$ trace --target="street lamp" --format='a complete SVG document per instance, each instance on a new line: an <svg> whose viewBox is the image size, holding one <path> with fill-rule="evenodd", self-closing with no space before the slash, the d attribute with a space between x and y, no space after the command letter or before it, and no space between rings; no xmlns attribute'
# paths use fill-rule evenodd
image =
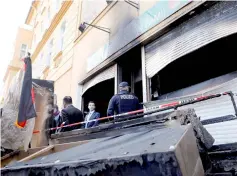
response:
<svg viewBox="0 0 237 176"><path fill-rule="evenodd" d="M85 31L86 27L86 25L93 27L105 32L110 33L110 29L108 28L103 27L94 25L84 22L80 24L79 28L78 28L81 33L83 33Z"/></svg>

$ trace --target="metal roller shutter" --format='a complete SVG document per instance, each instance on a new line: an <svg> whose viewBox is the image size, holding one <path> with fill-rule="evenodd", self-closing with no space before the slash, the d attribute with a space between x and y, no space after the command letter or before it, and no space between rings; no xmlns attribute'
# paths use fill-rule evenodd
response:
<svg viewBox="0 0 237 176"><path fill-rule="evenodd" d="M222 2L218 3L209 9L196 16L180 25L166 34L155 41L145 46L146 64L146 72L148 77L151 78L162 69L170 63L179 58L193 51L214 41L232 34L237 33L237 2L233 1L234 2Z"/></svg>
<svg viewBox="0 0 237 176"><path fill-rule="evenodd" d="M83 85L83 94L90 88L95 85L101 82L115 77L116 71L116 65L114 65L110 67L99 74L97 75L93 78L87 82Z"/></svg>
<svg viewBox="0 0 237 176"><path fill-rule="evenodd" d="M197 116L201 118L201 120L205 120L223 116L230 115L235 115L235 113L231 100L229 96L221 96L223 97L216 98L201 102L181 107L178 109L194 108L197 115ZM212 124L206 125L205 126L210 133L214 136L215 140L215 144L221 144L228 143L237 142L237 119L235 120L229 121ZM218 86L212 89L207 91L199 92L198 95L194 95L185 97L174 98L172 99L155 101L146 103L145 106L148 108L154 106L171 102L178 100L183 100L188 99L192 97L196 97L202 95L206 95L220 93L228 91L233 91L231 92L237 93L237 78L234 79ZM237 98L235 95L235 101L237 104Z"/></svg>
<svg viewBox="0 0 237 176"><path fill-rule="evenodd" d="M205 125L205 127L210 133L214 138L215 140L215 145L222 144L233 143L237 142L237 120L233 120L229 121L218 123L213 124Z"/></svg>
<svg viewBox="0 0 237 176"><path fill-rule="evenodd" d="M180 107L180 109L193 108L195 109L196 113L200 118L201 116L201 120L204 120L227 115L233 115L235 114L231 100L229 96L221 96L223 97L216 98L201 102ZM215 87L206 91L199 92L195 95L180 97L164 100L153 101L145 103L145 105L148 109L150 107L168 103L173 102L178 100L180 101L196 97L202 95L207 95L229 91L234 91L232 92L237 93L237 78L234 79L223 84ZM237 97L235 96L236 104L237 102Z"/></svg>

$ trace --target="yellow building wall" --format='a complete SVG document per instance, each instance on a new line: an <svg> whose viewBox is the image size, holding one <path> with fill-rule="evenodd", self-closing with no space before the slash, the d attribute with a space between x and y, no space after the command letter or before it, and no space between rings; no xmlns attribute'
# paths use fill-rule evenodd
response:
<svg viewBox="0 0 237 176"><path fill-rule="evenodd" d="M54 43L52 51L52 56L50 62L50 66L39 76L41 78L55 81L55 92L57 95L57 101L60 102L60 99L67 95L61 95L65 92L73 98L73 100L76 100L78 92L78 83L82 81L88 74L87 67L87 59L114 37L119 30L122 30L127 24L153 6L158 1L140 1L140 8L139 10L124 2L118 1L108 10L105 10L110 6L104 5L104 9L100 12L96 12L98 15L91 19L84 12L95 12L94 7L89 4L97 2L89 1L73 1L69 8L58 24L40 51L35 58L34 63L41 62L41 54L44 53L44 57L47 57L49 43L54 39ZM40 2L37 8L37 14L35 11L33 15L36 18L34 23L33 22L33 16L31 23L36 24L34 31L36 38L34 39L32 50L34 51L37 46L42 39L41 25L41 21L47 19L48 9L51 11L52 20L54 19L54 15L57 15L58 11L53 10L55 5L55 0L46 1ZM111 33L109 34L90 27L82 34L78 31L79 24L83 22L92 22L92 24L105 27L110 29ZM64 42L63 49L59 51L58 45L61 27L61 25L66 21L66 29L64 37ZM71 84L68 87L60 86L63 82L65 75L63 75L71 71L71 77L66 76L67 80L66 84ZM71 90L59 90L62 89L69 89ZM102 4L100 9L103 9ZM43 9L42 6L46 6ZM89 19L91 21L85 21Z"/></svg>
<svg viewBox="0 0 237 176"><path fill-rule="evenodd" d="M30 22L31 25L34 26L34 35L32 45L32 53L34 52L37 46L42 39L44 34L49 27L53 19L58 12L61 7L62 3L62 1L59 1L58 9L56 9L56 0L49 0L47 1L38 1L38 4L36 8L32 8L33 14L32 18ZM42 26L43 23L43 28ZM48 15L49 14L51 15Z"/></svg>
<svg viewBox="0 0 237 176"><path fill-rule="evenodd" d="M59 54L60 50L58 50L57 45L54 45L53 50L53 57L51 57L57 61L51 60L50 70L47 79L56 80L60 78L64 73L70 69L72 65L73 51L73 45L74 41L76 38L77 29L78 9L79 1L73 1L72 5L70 7L61 21L57 27L52 37L50 38L54 37L55 39L59 38L61 26L63 22L66 22L66 30L65 30L63 46L62 51L60 58L54 58ZM57 67L55 67L55 63L59 60L59 63Z"/></svg>
<svg viewBox="0 0 237 176"><path fill-rule="evenodd" d="M73 54L75 53L73 52L74 40L76 39L78 31L77 27L79 12L79 8L82 1L73 1L69 8L66 12L62 17L54 30L34 60L35 68L44 70L44 72L40 75L41 79L53 80L55 82L54 86L55 88L55 92L57 96L57 101L60 102L62 97L67 96L65 95L70 95L70 91L71 91L69 87L65 86L65 84L70 85L71 81L71 77L68 77L68 73L69 73L72 66ZM49 48L50 43L53 39L52 55L51 53L50 66L45 69L44 63L47 59ZM60 43L61 27L63 23L66 23L65 33L63 39L63 47L61 50L59 43ZM36 35L40 36L40 31L38 27L39 23L35 31ZM38 22L46 17L39 17ZM52 2L44 5L46 6L52 4ZM43 15L47 14L45 9ZM51 7L46 7L46 9L53 8ZM43 52L43 60L41 56ZM67 78L65 80L65 73ZM43 37L39 42L44 39ZM33 72L34 75L34 69Z"/></svg>
<svg viewBox="0 0 237 176"><path fill-rule="evenodd" d="M5 100L6 97L11 84L11 82L15 75L16 75L17 71L11 70L10 70L6 79L4 83L3 93L3 97Z"/></svg>
<svg viewBox="0 0 237 176"><path fill-rule="evenodd" d="M31 27L26 25L23 25L19 27L17 33L15 40L13 56L8 66L7 70L5 74L4 80L3 97L7 97L6 96L7 93L12 80L19 70L23 67L24 63L25 62L21 61L20 54L22 44L26 44L27 46L27 50L30 50L31 46L32 38L32 32Z"/></svg>
<svg viewBox="0 0 237 176"><path fill-rule="evenodd" d="M21 68L23 66L23 62L20 60L23 58L20 58L21 45L24 44L28 45L27 46L27 50L30 50L31 46L32 38L32 30L25 29L24 27L19 27L18 30L17 37L16 35L15 45L14 54L10 64L12 66Z"/></svg>
<svg viewBox="0 0 237 176"><path fill-rule="evenodd" d="M64 96L70 96L70 94L71 82L70 82L72 74L71 69L69 70L65 73L57 80L56 80L54 85L55 87L55 93L57 96L57 105L59 106L59 110L60 108L61 110L63 103L62 99L63 101Z"/></svg>
<svg viewBox="0 0 237 176"><path fill-rule="evenodd" d="M64 36L64 40L63 44L62 55L58 58L51 64L49 73L47 77L47 79L56 81L55 82L55 92L57 96L58 107L59 106L60 108L62 104L62 100L64 96L71 96L71 88L72 74L71 70L73 58L74 50L73 52L74 40L76 39L77 35L77 26L79 13L79 9L80 1L73 1L72 5L70 7L66 13L58 27L58 33L60 32L60 28L63 22L66 22L66 28ZM57 67L55 69L55 65L56 63ZM55 55L53 58L57 57ZM73 100L75 100L74 97Z"/></svg>
<svg viewBox="0 0 237 176"><path fill-rule="evenodd" d="M104 27L109 28L111 33L109 34L105 32L99 30L95 28L87 28L83 35L78 37L80 38L75 42L74 51L74 55L72 73L72 80L71 93L74 99L76 99L78 93L77 88L78 90L78 83L86 77L88 73L87 70L87 59L95 53L99 49L112 39L116 34L119 30L123 30L123 26L124 27L135 18L138 16L139 12L137 9L126 3L119 0L107 13L102 16L97 17L98 21L95 25ZM82 20L81 22L83 22L83 18Z"/></svg>

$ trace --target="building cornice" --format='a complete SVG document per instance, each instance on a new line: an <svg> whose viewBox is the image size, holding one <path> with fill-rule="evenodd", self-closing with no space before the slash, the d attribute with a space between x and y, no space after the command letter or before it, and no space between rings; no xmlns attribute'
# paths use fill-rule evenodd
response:
<svg viewBox="0 0 237 176"><path fill-rule="evenodd" d="M64 1L62 4L62 6L58 13L55 15L49 27L45 32L41 40L37 46L31 58L33 62L34 61L50 37L60 22L67 11L71 5L73 1Z"/></svg>
<svg viewBox="0 0 237 176"><path fill-rule="evenodd" d="M43 70L43 79L46 79L48 75L50 67L48 66L44 68L46 69Z"/></svg>
<svg viewBox="0 0 237 176"><path fill-rule="evenodd" d="M31 4L31 6L28 13L27 17L25 21L26 24L30 24L30 22L33 16L35 8L36 10L40 1L36 0L34 0Z"/></svg>
<svg viewBox="0 0 237 176"><path fill-rule="evenodd" d="M59 60L57 59L62 56L62 51L61 51L53 58L53 61Z"/></svg>

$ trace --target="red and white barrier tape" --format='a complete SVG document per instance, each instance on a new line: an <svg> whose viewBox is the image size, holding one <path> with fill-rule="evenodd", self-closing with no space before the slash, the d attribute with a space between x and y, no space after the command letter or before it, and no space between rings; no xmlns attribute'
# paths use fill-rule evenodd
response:
<svg viewBox="0 0 237 176"><path fill-rule="evenodd" d="M180 106L197 102L207 100L213 98L219 97L224 95L228 95L231 93L229 92L223 92L225 93L211 94L213 95L202 96L194 98L192 98L180 101L177 101L152 107L150 108L146 108L146 112L152 111L155 110L160 110L164 109L171 107L175 108L176 106ZM60 129L62 128L74 126L87 123L90 122L98 121L103 120L110 119L114 119L117 117L125 116L130 115L141 113L145 112L144 111L144 109L140 109L140 110L133 111L116 115L112 116L101 117L101 118L96 119L88 121L79 122L71 124L66 125L62 124L60 127L56 127L48 129L42 130L44 131L48 131ZM42 132L39 130L37 130L33 132L34 134Z"/></svg>

